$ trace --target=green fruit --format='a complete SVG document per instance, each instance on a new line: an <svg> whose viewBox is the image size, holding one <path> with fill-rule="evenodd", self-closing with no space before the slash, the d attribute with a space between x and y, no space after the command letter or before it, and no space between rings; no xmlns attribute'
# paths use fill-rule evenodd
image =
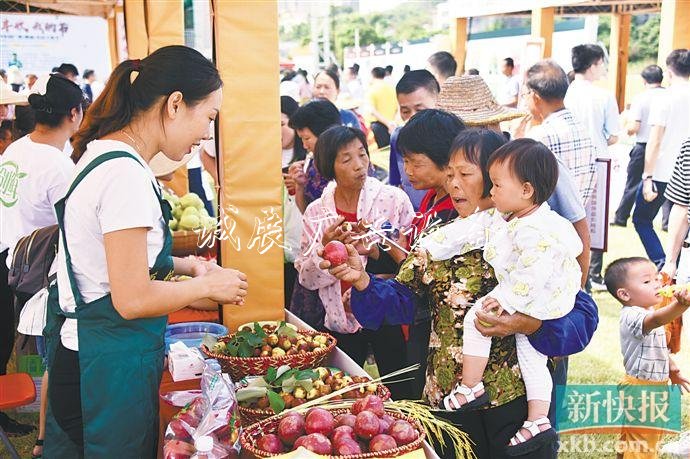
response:
<svg viewBox="0 0 690 459"><path fill-rule="evenodd" d="M182 211L182 215L183 217L187 215L196 215L194 216L200 217L199 210L195 207L187 207Z"/></svg>
<svg viewBox="0 0 690 459"><path fill-rule="evenodd" d="M201 218L201 222L202 226L208 230L212 230L216 227L217 223L216 219L212 217L203 217Z"/></svg>
<svg viewBox="0 0 690 459"><path fill-rule="evenodd" d="M187 215L183 215L180 220L178 226L179 229L188 230L192 230L198 228L201 224L199 217L196 215L189 214Z"/></svg>
<svg viewBox="0 0 690 459"><path fill-rule="evenodd" d="M182 208L179 206L177 206L173 208L172 212L172 216L179 221L182 215Z"/></svg>
<svg viewBox="0 0 690 459"><path fill-rule="evenodd" d="M200 218L201 217L209 217L208 211L207 211L205 207L202 207L199 211Z"/></svg>
<svg viewBox="0 0 690 459"><path fill-rule="evenodd" d="M169 228L173 231L177 230L178 226L178 220L174 218L169 221Z"/></svg>
<svg viewBox="0 0 690 459"><path fill-rule="evenodd" d="M180 198L180 203L183 208L194 207L200 209L204 207L203 202L199 196L194 193L189 193Z"/></svg>
<svg viewBox="0 0 690 459"><path fill-rule="evenodd" d="M164 193L163 194L163 198L168 201L173 208L179 205L179 198L175 195Z"/></svg>

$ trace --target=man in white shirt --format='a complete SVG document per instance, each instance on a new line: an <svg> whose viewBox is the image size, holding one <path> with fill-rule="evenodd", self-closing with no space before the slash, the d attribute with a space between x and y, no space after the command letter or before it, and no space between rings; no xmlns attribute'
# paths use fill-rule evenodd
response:
<svg viewBox="0 0 690 459"><path fill-rule="evenodd" d="M565 105L585 127L597 149L598 158L609 158L608 146L617 142L620 129L618 107L614 95L592 83L606 76L606 64L603 50L598 45L590 44L577 45L572 50L572 62L574 74L574 79L569 88L565 98ZM593 289L603 291L605 287L602 274L603 252L599 251L592 251L589 275Z"/></svg>
<svg viewBox="0 0 690 459"><path fill-rule="evenodd" d="M637 96L633 101L630 108L626 128L628 135L636 135L636 143L630 151L630 157L627 168L627 177L623 195L616 211L612 226L626 226L632 210L639 185L641 181L644 167L645 148L649 137L650 127L648 120L652 100L662 95L664 90L661 86L663 75L662 69L656 65L649 65L642 71L641 76L644 81L645 91Z"/></svg>
<svg viewBox="0 0 690 459"><path fill-rule="evenodd" d="M518 75L514 75L514 60L510 57L508 57L503 60L501 71L505 78L503 82L501 93L498 98L498 102L502 105L513 108L517 107L518 97L520 86L520 78Z"/></svg>
<svg viewBox="0 0 690 459"><path fill-rule="evenodd" d="M676 49L670 53L666 61L669 78L669 86L660 97L653 98L651 105L648 122L651 127L645 151L645 160L642 184L638 189L633 216L633 222L649 258L660 267L664 264L665 254L660 241L653 227L653 221L665 200L664 192L673 172L673 169L683 141L687 138L690 122L690 51L686 49Z"/></svg>

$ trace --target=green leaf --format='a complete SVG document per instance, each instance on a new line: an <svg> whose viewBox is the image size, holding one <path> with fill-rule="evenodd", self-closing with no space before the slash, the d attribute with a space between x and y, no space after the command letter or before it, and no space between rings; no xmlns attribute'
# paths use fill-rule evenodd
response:
<svg viewBox="0 0 690 459"><path fill-rule="evenodd" d="M292 393L294 390L296 386L297 381L295 377L294 376L290 376L281 382L283 392Z"/></svg>
<svg viewBox="0 0 690 459"><path fill-rule="evenodd" d="M309 379L304 379L306 380L296 380L296 386L299 386L303 388L308 392L313 388L313 381Z"/></svg>
<svg viewBox="0 0 690 459"><path fill-rule="evenodd" d="M296 378L298 380L314 380L319 378L319 374L317 372L310 370L302 370L297 373Z"/></svg>
<svg viewBox="0 0 690 459"><path fill-rule="evenodd" d="M238 355L238 346L230 342L228 342L227 344L226 342L226 347L228 355L235 357Z"/></svg>
<svg viewBox="0 0 690 459"><path fill-rule="evenodd" d="M264 378L269 384L274 382L276 380L277 376L277 369L274 367L269 367L269 368L265 377Z"/></svg>
<svg viewBox="0 0 690 459"><path fill-rule="evenodd" d="M240 402L250 400L258 399L270 393L267 388L257 387L248 387L240 389L236 392L237 401Z"/></svg>
<svg viewBox="0 0 690 459"><path fill-rule="evenodd" d="M237 353L239 357L249 357L253 356L253 349L248 343L244 342L239 345Z"/></svg>
<svg viewBox="0 0 690 459"><path fill-rule="evenodd" d="M274 382L275 385L280 385L284 381L292 377L297 374L298 370L296 369L291 369L289 370L284 372L281 376L277 378Z"/></svg>
<svg viewBox="0 0 690 459"><path fill-rule="evenodd" d="M277 370L277 377L279 377L281 376L291 369L289 365L281 365Z"/></svg>
<svg viewBox="0 0 690 459"><path fill-rule="evenodd" d="M262 328L258 322L254 322L254 333L262 338L266 337L267 336L265 332Z"/></svg>
<svg viewBox="0 0 690 459"><path fill-rule="evenodd" d="M276 393L272 391L268 391L267 393L271 409L277 414L281 412L285 409L285 403L283 399Z"/></svg>
<svg viewBox="0 0 690 459"><path fill-rule="evenodd" d="M248 344L252 347L256 347L260 346L263 342L263 338L259 336L255 335L249 335L246 339L246 343Z"/></svg>
<svg viewBox="0 0 690 459"><path fill-rule="evenodd" d="M276 331L276 334L279 336L296 337L297 333L293 328L288 326L285 322L281 322L280 325Z"/></svg>
<svg viewBox="0 0 690 459"><path fill-rule="evenodd" d="M252 332L244 330L237 333L236 332L235 339L241 340L245 340L250 336L252 335Z"/></svg>

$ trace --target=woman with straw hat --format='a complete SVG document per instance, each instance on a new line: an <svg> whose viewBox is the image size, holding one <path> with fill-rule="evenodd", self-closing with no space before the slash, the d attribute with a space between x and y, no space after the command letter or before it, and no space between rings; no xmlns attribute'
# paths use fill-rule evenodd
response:
<svg viewBox="0 0 690 459"><path fill-rule="evenodd" d="M479 75L464 75L462 76L453 76L446 79L441 88L437 104L438 108L452 113L459 117L469 127L484 127L501 133L500 122L509 121L526 115L526 113L500 105L496 100L484 80Z"/></svg>

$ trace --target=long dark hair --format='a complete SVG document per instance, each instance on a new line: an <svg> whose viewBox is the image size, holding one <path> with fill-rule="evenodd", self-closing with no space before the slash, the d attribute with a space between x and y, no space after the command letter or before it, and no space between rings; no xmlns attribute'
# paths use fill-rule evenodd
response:
<svg viewBox="0 0 690 459"><path fill-rule="evenodd" d="M127 60L118 65L112 73L101 95L96 99L87 112L82 126L74 137L72 158L76 163L84 153L89 142L124 128L139 114L149 109L162 97L167 97L177 90L183 94L185 103L192 106L202 100L214 91L222 87L220 76L214 65L199 52L189 47L175 45L160 48L142 60ZM138 72L134 80L130 81L133 72Z"/></svg>

